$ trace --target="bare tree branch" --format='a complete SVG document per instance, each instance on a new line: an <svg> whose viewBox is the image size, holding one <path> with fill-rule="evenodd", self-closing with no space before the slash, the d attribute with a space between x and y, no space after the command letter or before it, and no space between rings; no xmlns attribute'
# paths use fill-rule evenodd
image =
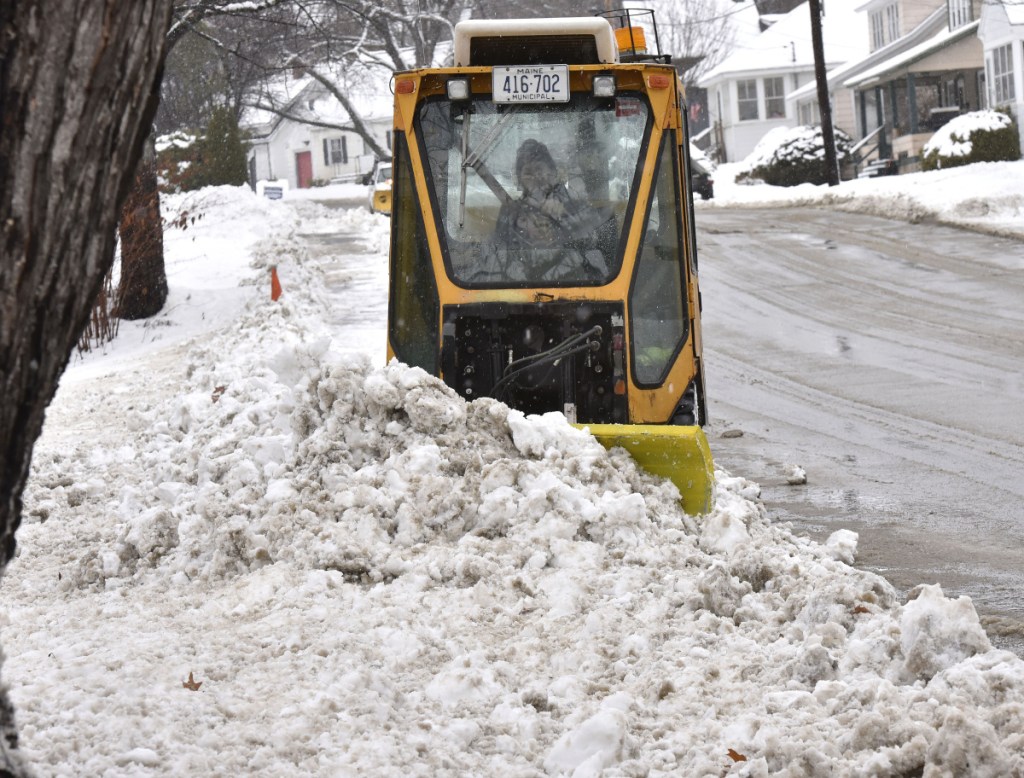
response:
<svg viewBox="0 0 1024 778"><path fill-rule="evenodd" d="M255 15L265 10L283 5L291 0L252 0L248 2L225 2L225 0L199 0L198 2L175 5L172 23L167 35L168 49L172 48L183 36L204 20L211 17L221 15Z"/></svg>

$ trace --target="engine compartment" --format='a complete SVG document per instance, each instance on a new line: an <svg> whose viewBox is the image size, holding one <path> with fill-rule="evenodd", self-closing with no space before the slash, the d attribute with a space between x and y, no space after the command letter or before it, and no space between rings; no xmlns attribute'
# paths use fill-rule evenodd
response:
<svg viewBox="0 0 1024 778"><path fill-rule="evenodd" d="M623 304L619 303L573 301L522 304L499 302L448 306L443 310L442 337L442 379L468 401L483 396L494 397L523 412L537 414L560 410L573 423L624 423L628 422Z"/></svg>

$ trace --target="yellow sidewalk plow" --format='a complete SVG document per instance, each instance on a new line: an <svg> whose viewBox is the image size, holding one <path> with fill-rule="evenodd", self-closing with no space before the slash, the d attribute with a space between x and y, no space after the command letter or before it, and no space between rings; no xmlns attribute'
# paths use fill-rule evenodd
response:
<svg viewBox="0 0 1024 778"><path fill-rule="evenodd" d="M684 510L693 516L709 513L714 503L714 470L711 452L704 431L698 426L592 424L575 426L588 430L605 448L623 447L646 472L670 479L679 489Z"/></svg>

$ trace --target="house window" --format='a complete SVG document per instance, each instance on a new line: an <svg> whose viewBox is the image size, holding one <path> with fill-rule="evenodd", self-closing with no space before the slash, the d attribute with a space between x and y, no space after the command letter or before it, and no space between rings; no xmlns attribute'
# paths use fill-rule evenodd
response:
<svg viewBox="0 0 1024 778"><path fill-rule="evenodd" d="M392 145L393 139L393 133L391 130L387 130L385 134L386 147L389 151L393 151Z"/></svg>
<svg viewBox="0 0 1024 778"><path fill-rule="evenodd" d="M897 4L893 4L886 7L885 11L886 29L886 34L887 42L891 42L900 38L900 31L899 8Z"/></svg>
<svg viewBox="0 0 1024 778"><path fill-rule="evenodd" d="M785 118L784 82L782 77L764 79L765 102L766 114L767 118Z"/></svg>
<svg viewBox="0 0 1024 778"><path fill-rule="evenodd" d="M1008 44L992 50L991 63L991 84L993 101L992 106L999 106L1012 102L1015 95L1015 90L1013 66L1012 44Z"/></svg>
<svg viewBox="0 0 1024 778"><path fill-rule="evenodd" d="M757 83L756 79L750 79L737 81L737 93L738 115L739 121L759 120L757 89Z"/></svg>
<svg viewBox="0 0 1024 778"><path fill-rule="evenodd" d="M344 136L340 138L323 139L324 160L326 166L344 164L348 163L347 140Z"/></svg>
<svg viewBox="0 0 1024 778"><path fill-rule="evenodd" d="M871 41L871 50L873 51L893 42L901 37L900 26L899 7L897 3L893 3L869 14ZM963 0L969 3L970 0Z"/></svg>
<svg viewBox="0 0 1024 778"><path fill-rule="evenodd" d="M871 42L871 50L873 51L883 47L885 44L884 23L881 10L870 14Z"/></svg>
<svg viewBox="0 0 1024 778"><path fill-rule="evenodd" d="M972 21L973 19L972 0L948 0L948 24L950 30L954 30Z"/></svg>

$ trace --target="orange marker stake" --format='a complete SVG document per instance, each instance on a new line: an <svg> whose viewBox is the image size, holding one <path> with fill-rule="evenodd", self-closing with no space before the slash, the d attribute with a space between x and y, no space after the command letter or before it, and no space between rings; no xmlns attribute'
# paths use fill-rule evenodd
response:
<svg viewBox="0 0 1024 778"><path fill-rule="evenodd" d="M278 277L276 265L272 265L270 268L271 274L271 297L272 301L276 301L280 298L282 291L281 285Z"/></svg>

